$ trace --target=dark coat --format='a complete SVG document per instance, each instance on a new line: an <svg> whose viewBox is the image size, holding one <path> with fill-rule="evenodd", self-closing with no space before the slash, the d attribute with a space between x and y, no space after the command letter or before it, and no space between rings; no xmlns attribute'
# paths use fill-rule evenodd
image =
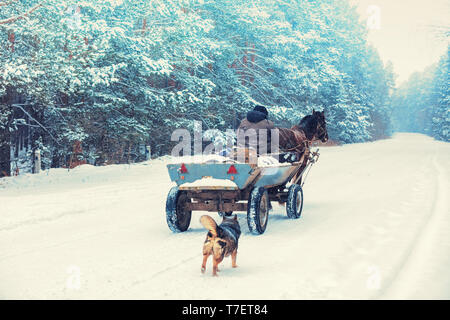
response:
<svg viewBox="0 0 450 320"><path fill-rule="evenodd" d="M270 130L276 128L271 120L267 120L267 116L263 113L258 111L252 110L247 113L247 117L242 120L237 130L238 140L238 147L243 147L252 148L259 153L258 143L259 139L259 129L267 129L267 151L269 154L270 150L271 138L271 134ZM250 129L255 129L257 136L257 141L255 146L248 137L245 138L245 142L239 140L240 130L247 130Z"/></svg>

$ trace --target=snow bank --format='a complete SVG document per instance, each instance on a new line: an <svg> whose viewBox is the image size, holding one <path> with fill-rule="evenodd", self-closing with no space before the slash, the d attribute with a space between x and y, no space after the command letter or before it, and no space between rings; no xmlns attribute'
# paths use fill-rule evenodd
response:
<svg viewBox="0 0 450 320"><path fill-rule="evenodd" d="M230 158L218 155L213 154L211 155L202 155L192 156L176 157L172 158L169 162L170 164L191 163L236 163L238 162ZM260 167L289 166L291 164L287 163L280 164L278 160L272 156L266 155L262 155L257 158L258 161L257 164Z"/></svg>
<svg viewBox="0 0 450 320"><path fill-rule="evenodd" d="M169 162L170 164L191 163L233 163L237 162L230 158L214 154L210 154L212 155L200 155L190 156L176 157L172 157L170 161Z"/></svg>
<svg viewBox="0 0 450 320"><path fill-rule="evenodd" d="M225 179L217 179L209 177L207 178L202 178L190 183L185 183L181 185L179 187L188 188L192 187L199 188L218 187L222 187L228 189L238 189L237 185L233 181Z"/></svg>
<svg viewBox="0 0 450 320"><path fill-rule="evenodd" d="M161 167L165 166L166 159L156 159L136 164L109 165L107 166L94 166L87 164L78 166L72 169L54 168L40 172L39 174L33 174L29 173L16 176L7 177L0 179L0 193L11 192L16 192L23 190L41 188L48 189L57 189L74 187L79 188L84 186L88 186L120 181L124 179L133 179L152 169L150 168Z"/></svg>

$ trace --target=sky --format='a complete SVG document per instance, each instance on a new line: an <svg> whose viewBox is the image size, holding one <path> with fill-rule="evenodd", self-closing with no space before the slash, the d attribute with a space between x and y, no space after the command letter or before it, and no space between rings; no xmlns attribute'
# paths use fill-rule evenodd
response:
<svg viewBox="0 0 450 320"><path fill-rule="evenodd" d="M396 84L400 84L416 71L422 71L427 67L438 61L441 56L446 52L448 41L437 29L444 27L450 31L450 0L349 0L352 4L357 5L358 11L362 18L367 21L369 31L368 38L369 42L377 48L384 62L392 61L394 67L394 71L397 75Z"/></svg>

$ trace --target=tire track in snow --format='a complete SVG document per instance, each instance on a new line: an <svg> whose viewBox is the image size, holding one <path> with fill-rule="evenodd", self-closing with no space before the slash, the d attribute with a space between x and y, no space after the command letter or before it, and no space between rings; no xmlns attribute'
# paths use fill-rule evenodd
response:
<svg viewBox="0 0 450 320"><path fill-rule="evenodd" d="M377 218L372 220L369 216L359 222L359 228L349 231L349 237L342 237L343 245L337 259L331 265L335 266L334 270L329 270L337 275L339 284L332 293L331 298L359 298L372 299L377 298L380 292L392 281L394 274L401 264L418 228L418 224L424 220L424 213L418 214L416 209L420 207L427 212L431 206L423 204L421 195L429 188L433 189L434 181L428 178L430 170L429 166L433 155L429 155L419 162L414 162L419 165L404 178L402 182L396 181L397 186L392 189L393 193L387 200L387 204L380 205L376 211L369 209L367 210ZM371 279L378 279L378 284L370 283ZM403 190L401 195L394 191L399 188ZM400 204L399 209L395 205L392 209L390 204ZM405 226L408 231L404 234ZM401 174L406 174L405 169ZM399 197L404 199L400 202Z"/></svg>
<svg viewBox="0 0 450 320"><path fill-rule="evenodd" d="M448 188L444 171L437 160L437 156L438 150L436 150L431 162L432 166L437 174L434 175L434 196L431 209L427 217L423 219L424 223L411 244L408 248L402 260L389 281L387 286L381 289L377 297L379 299L404 299L408 297L415 288L415 284L419 281L421 268L428 253L435 230L439 228L437 221L440 215L447 212L446 196L445 192Z"/></svg>
<svg viewBox="0 0 450 320"><path fill-rule="evenodd" d="M68 244L70 244L89 239L97 237L100 235L108 234L110 232L108 231L100 231L102 232L97 232L83 236L60 242L46 245L42 245L23 251L17 253L11 254L0 255L0 262L3 262L8 259L14 258L20 256L27 255L33 253L38 253L46 250L65 246Z"/></svg>

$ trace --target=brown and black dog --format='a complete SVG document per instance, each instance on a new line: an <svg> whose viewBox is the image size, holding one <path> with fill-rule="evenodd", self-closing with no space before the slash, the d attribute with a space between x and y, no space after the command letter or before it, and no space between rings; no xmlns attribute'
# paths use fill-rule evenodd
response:
<svg viewBox="0 0 450 320"><path fill-rule="evenodd" d="M241 233L240 226L236 214L233 218L224 216L221 224L218 226L214 219L207 215L202 215L200 221L205 228L209 230L203 246L203 261L201 270L203 274L206 269L206 263L209 256L213 255L213 276L217 276L218 264L222 262L223 258L231 255L232 259L232 266L233 268L237 267L236 260L238 245L238 240Z"/></svg>

